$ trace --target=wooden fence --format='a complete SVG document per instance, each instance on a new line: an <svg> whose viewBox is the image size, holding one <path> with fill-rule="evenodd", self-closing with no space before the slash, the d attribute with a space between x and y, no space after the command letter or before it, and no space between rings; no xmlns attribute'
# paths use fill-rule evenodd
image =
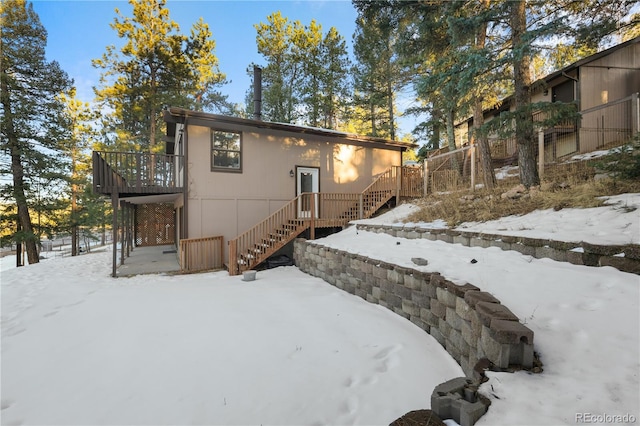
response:
<svg viewBox="0 0 640 426"><path fill-rule="evenodd" d="M180 256L179 254L181 272L188 273L208 270L223 269L223 263L224 249L222 236L188 239L184 239L180 240Z"/></svg>

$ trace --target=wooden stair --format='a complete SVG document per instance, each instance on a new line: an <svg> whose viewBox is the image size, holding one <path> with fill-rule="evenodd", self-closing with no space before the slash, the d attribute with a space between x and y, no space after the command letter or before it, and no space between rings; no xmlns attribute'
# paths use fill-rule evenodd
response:
<svg viewBox="0 0 640 426"><path fill-rule="evenodd" d="M265 261L271 256L306 230L311 229L312 240L316 227L346 226L352 220L369 218L392 198L396 195L398 189L397 168L393 167L380 176L361 193L353 194L311 193L304 193L290 201L263 221L234 239L229 241L229 275L237 275L256 266ZM298 205L310 206L310 217L298 218ZM316 218L315 211L320 211Z"/></svg>

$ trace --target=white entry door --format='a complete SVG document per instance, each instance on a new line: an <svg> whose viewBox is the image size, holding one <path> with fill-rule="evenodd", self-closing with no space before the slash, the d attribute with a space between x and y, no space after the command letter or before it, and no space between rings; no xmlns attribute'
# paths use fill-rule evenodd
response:
<svg viewBox="0 0 640 426"><path fill-rule="evenodd" d="M303 193L315 193L314 198L314 217L318 218L318 201L317 194L319 191L319 168L301 167L296 167L296 180L297 194L298 196ZM311 196L300 197L298 204L298 218L311 218Z"/></svg>

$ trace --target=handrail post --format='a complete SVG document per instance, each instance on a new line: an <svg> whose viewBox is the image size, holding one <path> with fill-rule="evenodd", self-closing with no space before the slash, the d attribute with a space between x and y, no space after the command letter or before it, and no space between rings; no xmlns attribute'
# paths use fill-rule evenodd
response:
<svg viewBox="0 0 640 426"><path fill-rule="evenodd" d="M358 219L361 220L364 218L364 194L362 193L360 193L358 199L359 207L358 211L359 215Z"/></svg>
<svg viewBox="0 0 640 426"><path fill-rule="evenodd" d="M239 271L238 272L237 255L237 241L234 239L229 241L229 275L237 275Z"/></svg>
<svg viewBox="0 0 640 426"><path fill-rule="evenodd" d="M315 208L316 202L315 204L317 193L311 193L310 208L310 218L311 216L310 223L310 239L313 240L315 239Z"/></svg>
<svg viewBox="0 0 640 426"><path fill-rule="evenodd" d="M141 166L141 162L140 153L136 153L135 157L136 159L136 187L139 191L140 189L142 184L141 179L141 172L142 174Z"/></svg>
<svg viewBox="0 0 640 426"><path fill-rule="evenodd" d="M398 165L396 175L396 205L397 207L400 203L400 196L402 184L402 167Z"/></svg>

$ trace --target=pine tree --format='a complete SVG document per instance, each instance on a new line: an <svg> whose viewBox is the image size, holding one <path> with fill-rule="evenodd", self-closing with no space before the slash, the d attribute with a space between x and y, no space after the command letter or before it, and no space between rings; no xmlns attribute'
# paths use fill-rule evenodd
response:
<svg viewBox="0 0 640 426"><path fill-rule="evenodd" d="M96 132L92 126L98 115L92 111L88 103L80 101L76 96L76 89L72 88L68 94L63 94L62 99L66 107L66 116L70 131L69 138L61 143L61 150L68 162L67 165L69 173L69 193L70 209L68 219L64 222L69 224L72 242L71 256L78 255L79 241L80 213L82 207L81 198L84 188L89 185L89 175L91 171L91 159L88 151L94 146L96 138Z"/></svg>
<svg viewBox="0 0 640 426"><path fill-rule="evenodd" d="M13 240L25 243L29 263L39 262L38 247L38 237L35 233L30 214L30 206L33 202L34 186L37 179L48 171L55 170L58 164L56 156L59 141L66 137L63 115L64 106L59 96L70 87L70 80L56 61L48 62L45 57L47 34L32 6L24 0L4 0L0 6L0 26L2 47L0 55L0 103L2 110L0 126L1 140L2 172L12 173L12 184L2 192L9 193L16 206L18 229Z"/></svg>
<svg viewBox="0 0 640 426"><path fill-rule="evenodd" d="M194 24L189 38L181 34L177 23L170 18L165 0L130 0L133 10L133 17L124 16L117 8L115 21L110 25L125 43L119 50L114 46L107 46L106 51L101 58L92 60L94 67L102 69L101 86L96 92L98 101L114 113L106 117L107 134L115 135L117 143L132 150L147 150L154 152L161 150L159 127L163 125L161 110L167 105L202 108L224 103L225 99L214 89L226 82L224 74L219 72L217 59L213 51L215 44L210 38L211 33L207 25L201 20Z"/></svg>
<svg viewBox="0 0 640 426"><path fill-rule="evenodd" d="M378 2L353 1L359 13L354 41L354 51L356 63L353 69L355 94L354 102L368 111L366 118L371 122L372 136L396 138L396 94L406 82L405 74L396 54L396 45L399 39L398 32L399 21L397 12L389 2L382 1Z"/></svg>

